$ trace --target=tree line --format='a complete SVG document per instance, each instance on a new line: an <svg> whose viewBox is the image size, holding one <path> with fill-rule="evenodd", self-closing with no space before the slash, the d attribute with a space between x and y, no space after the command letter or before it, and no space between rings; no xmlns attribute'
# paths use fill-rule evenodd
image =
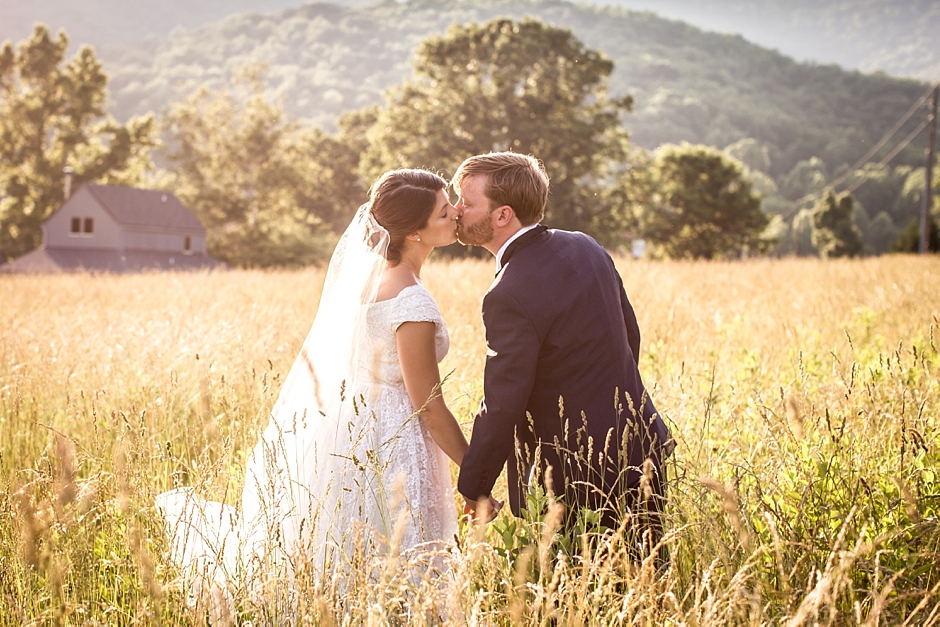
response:
<svg viewBox="0 0 940 627"><path fill-rule="evenodd" d="M232 70L259 59L269 65L268 91L283 97L288 112L332 132L340 115L347 110L383 102L383 92L411 77L411 59L421 40L443 33L452 23L486 22L495 17L532 18L569 29L588 47L605 52L616 65L610 77L610 94L634 97L634 109L629 119L632 141L647 149L681 141L723 147L750 136L769 150L769 175L779 184L798 162L818 155L831 171L853 163L902 115L927 86L919 81L893 76L846 71L836 66L802 63L732 35L706 32L684 23L645 13L563 0L412 0L352 7L319 2L270 14L239 14L191 31L176 30L167 37L102 51L111 75L112 111L120 121L150 111L158 111L204 84L218 89L228 81ZM923 162L921 146L911 146L897 157L895 163L918 166ZM913 121L901 134L917 126Z"/></svg>
<svg viewBox="0 0 940 627"><path fill-rule="evenodd" d="M15 48L7 42L0 52L0 251L7 260L36 247L41 239L39 225L61 204L64 167L73 168L75 184L90 181L172 189L208 228L210 254L236 265L260 267L316 263L328 257L334 241L365 196L368 184L384 170L400 167L428 167L448 176L466 156L493 150L516 150L542 158L553 181L546 224L587 232L609 247L626 246L632 238L645 238L653 255L715 259L750 252L835 255L865 253L861 214L846 200L831 194L787 224L778 215L788 196L808 189L802 181L827 180L821 160L797 164L780 189L768 173L769 151L756 140L739 141L723 150L701 145L666 145L651 153L632 143L624 125L635 103L631 98L608 95L614 64L603 52L589 48L569 31L534 20L497 18L481 24L454 24L444 35L425 38L415 52L412 77L385 92L385 103L345 112L332 133L302 123L266 90L263 64L244 66L234 79L219 88L199 88L155 117L152 113L120 124L104 111L107 76L90 47L66 61L67 37L38 25L31 38ZM874 181L884 186L915 177L917 172L894 169ZM864 223L866 231L887 233L883 218ZM809 215L809 246L802 240ZM862 247L844 243L855 234Z"/></svg>

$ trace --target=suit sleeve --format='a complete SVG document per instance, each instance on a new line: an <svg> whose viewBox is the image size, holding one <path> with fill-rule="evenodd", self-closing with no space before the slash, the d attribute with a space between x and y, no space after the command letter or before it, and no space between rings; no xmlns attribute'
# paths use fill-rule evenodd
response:
<svg viewBox="0 0 940 627"><path fill-rule="evenodd" d="M618 272L614 269L619 284L621 305L629 345L633 354L634 360L637 365L639 364L640 350L640 332L639 327L634 310L628 298L621 278Z"/></svg>
<svg viewBox="0 0 940 627"><path fill-rule="evenodd" d="M471 501L490 494L497 478L506 462L515 452L515 428L525 426L527 404L534 384L540 341L529 317L516 300L509 294L501 294L495 289L485 297L483 305L483 318L486 331L487 354L484 372L484 398L474 422L470 443L461 466L458 482L458 491Z"/></svg>

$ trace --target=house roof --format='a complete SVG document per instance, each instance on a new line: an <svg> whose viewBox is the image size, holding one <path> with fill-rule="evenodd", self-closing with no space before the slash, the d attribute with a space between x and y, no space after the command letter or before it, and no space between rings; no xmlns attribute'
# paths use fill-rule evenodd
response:
<svg viewBox="0 0 940 627"><path fill-rule="evenodd" d="M8 263L0 265L0 273L53 273L65 271L110 272L117 273L147 271L212 269L228 269L227 264L202 254L183 255L179 253L148 251L121 251L97 249L51 249L41 248L30 252Z"/></svg>
<svg viewBox="0 0 940 627"><path fill-rule="evenodd" d="M171 192L159 190L145 190L129 187L87 183L82 187L87 189L114 218L122 226L167 228L192 231L196 234L204 234L205 230L199 221Z"/></svg>

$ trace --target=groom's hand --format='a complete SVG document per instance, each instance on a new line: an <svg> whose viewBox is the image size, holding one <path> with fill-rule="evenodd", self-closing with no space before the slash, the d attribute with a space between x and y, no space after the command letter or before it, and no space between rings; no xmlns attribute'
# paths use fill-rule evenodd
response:
<svg viewBox="0 0 940 627"><path fill-rule="evenodd" d="M494 520L505 502L494 499L491 495L475 501L469 499L465 499L464 515L469 516L475 524L486 524Z"/></svg>

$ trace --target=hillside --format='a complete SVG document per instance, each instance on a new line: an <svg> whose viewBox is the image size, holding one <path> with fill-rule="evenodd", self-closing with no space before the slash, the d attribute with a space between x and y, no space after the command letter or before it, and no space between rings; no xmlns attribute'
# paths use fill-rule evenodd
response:
<svg viewBox="0 0 940 627"><path fill-rule="evenodd" d="M45 23L55 31L63 27L75 42L87 43L98 48L116 45L135 44L147 37L165 37L176 27L191 29L240 13L251 11L272 12L301 4L303 0L163 0L159 2L143 2L139 0L84 0L77 2L66 0L0 0L0 41L21 39L29 34L35 21ZM342 0L343 5L354 5L358 0ZM359 0L358 5L371 4L373 0Z"/></svg>
<svg viewBox="0 0 940 627"><path fill-rule="evenodd" d="M726 0L594 0L592 4L618 6L638 10L650 10L664 17L684 21L710 31L738 34L761 46L775 49L798 60L838 64L845 68L866 71L882 70L897 76L909 76L927 80L940 80L940 51L935 44L940 27L940 4L933 0ZM191 29L240 13L252 11L268 13L299 5L303 0L165 0L158 3L129 0L84 0L80 3L63 0L0 0L0 40L19 40L27 35L36 21L47 23L55 30L65 28L76 41L102 47L137 43L148 36L165 37L176 27ZM333 0L341 6L364 6L375 4L375 0Z"/></svg>
<svg viewBox="0 0 940 627"><path fill-rule="evenodd" d="M668 142L686 141L724 146L744 137L754 137L770 149L770 174L780 178L800 160L819 155L832 168L854 161L891 126L926 89L919 81L845 71L837 67L802 64L776 52L748 43L742 37L705 32L687 24L620 8L577 5L562 1L488 0L473 2L413 0L406 4L390 2L363 8L313 4L272 14L245 13L193 30L176 30L165 40L150 39L133 46L106 50L102 54L112 78L113 109L119 117L159 110L201 84L220 85L233 69L259 59L269 65L270 90L282 98L288 110L314 124L330 129L339 113L381 101L383 91L411 75L409 59L417 44L427 35L441 33L453 22L484 21L496 15L531 16L572 29L587 45L605 52L617 63L610 90L616 95L631 94L636 98L636 111L625 120L635 142L649 148ZM918 163L923 149L915 142L897 161Z"/></svg>
<svg viewBox="0 0 940 627"><path fill-rule="evenodd" d="M880 70L899 76L909 76L932 81L940 80L940 49L936 44L940 30L940 3L932 0L760 0L604 0L604 3L637 10L651 10L662 16L682 20L712 31L740 34L750 41L779 51L798 60L832 63L868 72Z"/></svg>

